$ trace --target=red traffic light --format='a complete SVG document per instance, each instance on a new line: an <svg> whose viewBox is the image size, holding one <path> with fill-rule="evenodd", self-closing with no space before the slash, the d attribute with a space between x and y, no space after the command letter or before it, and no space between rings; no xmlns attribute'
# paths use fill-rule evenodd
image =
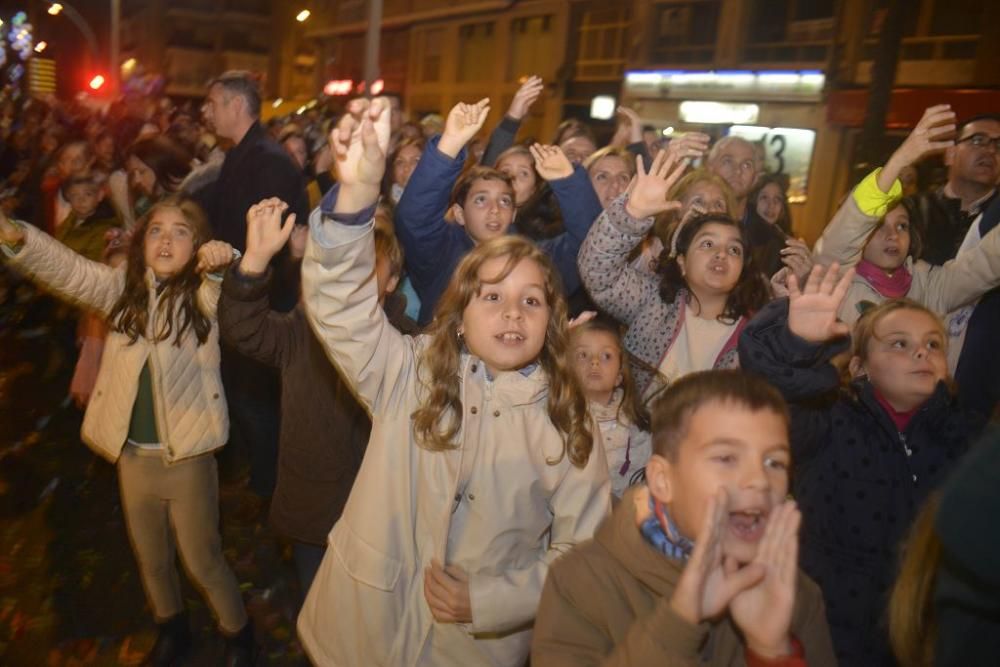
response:
<svg viewBox="0 0 1000 667"><path fill-rule="evenodd" d="M105 77L101 74L97 74L90 80L89 85L89 89L96 91L101 89L104 85L106 81Z"/></svg>

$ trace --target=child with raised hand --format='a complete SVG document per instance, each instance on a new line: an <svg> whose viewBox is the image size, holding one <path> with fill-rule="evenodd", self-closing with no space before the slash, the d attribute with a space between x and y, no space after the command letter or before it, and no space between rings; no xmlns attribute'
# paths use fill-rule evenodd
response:
<svg viewBox="0 0 1000 667"><path fill-rule="evenodd" d="M327 352L373 417L373 434L343 514L329 535L329 547L298 620L299 635L316 664L371 665L524 665L530 641L530 626L550 563L592 534L610 508L610 493L604 454L593 439L585 400L568 365L566 309L553 263L531 242L509 235L482 242L462 259L441 299L427 335L413 338L395 332L377 306L372 219L388 141L388 118L383 100L355 101L332 135L340 183L310 221L311 233L303 268L304 301L310 322ZM271 211L270 229L279 229L280 211Z"/></svg>
<svg viewBox="0 0 1000 667"><path fill-rule="evenodd" d="M83 306L107 318L110 327L97 380L83 419L81 437L91 448L117 466L123 510L148 600L159 626L159 634L148 660L154 665L173 664L190 650L192 639L174 561L178 549L191 578L205 596L227 640L226 664L250 664L254 653L253 636L237 582L222 553L219 529L218 475L213 451L226 444L229 427L219 368L220 355L216 317L222 270L233 258L233 249L224 242L214 241L204 213L190 198L170 197L155 205L135 228L126 265L117 269L80 257L35 227L0 216L0 242L11 263L64 299Z"/></svg>
<svg viewBox="0 0 1000 667"><path fill-rule="evenodd" d="M793 501L786 500L790 465L787 407L778 392L759 379L733 370L692 373L674 384L658 399L653 411L653 453L646 468L646 485L630 488L592 540L553 564L546 582L536 622L531 659L536 667L638 666L676 665L817 667L836 664L818 586L797 569L799 514Z"/></svg>
<svg viewBox="0 0 1000 667"><path fill-rule="evenodd" d="M819 262L828 263L836 261L843 266L855 266L856 272L838 315L842 321L852 325L865 309L893 298L909 298L941 316L972 302L1000 283L1000 230L992 230L977 244L942 266L933 266L919 259L919 207L909 199L901 199L902 187L898 177L901 171L929 154L941 151L955 144L952 140L942 139L955 131L955 114L947 104L927 108L917 126L882 168L875 170L857 186L825 230L816 247Z"/></svg>
<svg viewBox="0 0 1000 667"><path fill-rule="evenodd" d="M803 291L794 277L789 279L790 296L767 305L745 329L739 343L741 367L760 375L779 388L791 405L791 444L796 463L794 494L803 512L801 566L823 589L833 637L842 664L893 665L884 621L887 597L894 577L897 548L919 508L979 431L979 423L955 409L948 385L945 330L939 318L923 306L905 299L890 300L867 311L854 326L850 363L851 385L841 392L838 371L828 362L847 346L849 327L836 317L854 276L850 269L838 280L838 265L827 268L815 266Z"/></svg>
<svg viewBox="0 0 1000 667"><path fill-rule="evenodd" d="M598 430L607 459L613 494L618 499L644 467L651 451L649 428L649 416L636 391L618 327L603 320L590 320L577 324L571 324L570 351L577 377L587 399L590 412L598 426Z"/></svg>
<svg viewBox="0 0 1000 667"><path fill-rule="evenodd" d="M473 105L459 103L449 113L443 135L430 141L413 173L396 210L396 230L406 253L408 273L421 301L420 325L429 323L435 306L460 259L477 244L506 235L515 217L514 191L510 179L499 171L485 167L476 167L458 177L465 161L465 146L480 129L489 112L489 99L484 99ZM560 206L565 233L539 243L541 250L551 257L560 274L566 294L573 294L580 285L576 262L579 247L600 210L600 204L583 168L574 168L558 147L536 145L533 149L536 169L554 191ZM446 213L455 221L449 224Z"/></svg>
<svg viewBox="0 0 1000 667"><path fill-rule="evenodd" d="M637 157L637 177L632 189L615 200L601 215L582 246L578 259L581 279L597 306L629 327L623 342L633 360L638 392L647 400L664 386L693 371L737 366L736 342L748 316L768 301L768 288L752 260L743 227L725 214L696 215L688 218L675 230L671 244L661 252L657 276L630 264L629 257L650 231L658 214L682 208L680 202L667 200L667 195L687 167L679 152L668 150L659 152L648 172Z"/></svg>

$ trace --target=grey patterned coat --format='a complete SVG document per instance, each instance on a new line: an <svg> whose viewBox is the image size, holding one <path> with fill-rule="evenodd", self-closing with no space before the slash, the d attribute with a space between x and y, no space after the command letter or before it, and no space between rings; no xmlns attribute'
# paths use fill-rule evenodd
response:
<svg viewBox="0 0 1000 667"><path fill-rule="evenodd" d="M654 217L639 220L632 217L626 211L628 196L627 192L609 204L591 228L579 252L578 267L583 284L598 307L627 326L624 345L631 358L633 375L640 395L651 396L662 388L653 386L665 380L657 371L677 338L684 324L687 296L687 290L680 290L672 303L665 303L660 294L660 280L658 276L635 268L628 263L628 255L642 240L653 225ZM739 367L736 345L739 335L746 323L746 318L740 318L738 326L717 357L713 367L717 369Z"/></svg>

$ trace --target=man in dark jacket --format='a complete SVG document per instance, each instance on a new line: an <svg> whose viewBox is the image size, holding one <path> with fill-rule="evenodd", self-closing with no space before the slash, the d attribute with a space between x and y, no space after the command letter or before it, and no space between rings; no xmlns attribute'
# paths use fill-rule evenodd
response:
<svg viewBox="0 0 1000 667"><path fill-rule="evenodd" d="M276 197L287 203L301 225L308 219L308 201L303 176L279 144L273 140L259 122L261 98L256 79L248 72L230 71L212 81L202 110L206 122L219 138L232 142L233 148L227 153L218 179L194 196L206 211L216 237L241 251L245 250L246 228L245 216L251 206L266 198ZM250 488L261 497L269 497L273 491L276 478L280 393L278 379L274 371L224 345L222 349L222 374L230 411L232 440L242 444L250 455ZM298 269L285 250L270 262L275 276L271 284L270 302L278 311L289 311L297 301Z"/></svg>
<svg viewBox="0 0 1000 667"><path fill-rule="evenodd" d="M1000 172L1000 115L973 117L959 125L956 144L945 152L945 160L948 166L948 181L940 190L918 197L923 247L922 259L938 266L953 258L961 249L973 245L994 226L1000 216L996 186ZM1000 381L998 359L993 350L1000 328L1000 290L991 290L969 311L960 311L949 323L954 339L965 325L961 354L955 372L959 403L963 408L987 417L995 410L1000 402ZM978 228L969 232L974 222Z"/></svg>

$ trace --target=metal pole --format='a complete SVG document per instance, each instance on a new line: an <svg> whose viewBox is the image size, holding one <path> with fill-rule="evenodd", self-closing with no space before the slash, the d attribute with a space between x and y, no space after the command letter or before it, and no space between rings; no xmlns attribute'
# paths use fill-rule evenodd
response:
<svg viewBox="0 0 1000 667"><path fill-rule="evenodd" d="M72 6L65 2L61 2L64 12L83 34L88 43L88 45L91 55L95 62L99 62L96 36L92 29L87 22Z"/></svg>
<svg viewBox="0 0 1000 667"><path fill-rule="evenodd" d="M121 0L111 0L111 24L110 47L110 65L109 76L111 84L111 91L112 95L117 96L120 91L120 77L121 73L120 58L120 30L121 8Z"/></svg>
<svg viewBox="0 0 1000 667"><path fill-rule="evenodd" d="M378 79L378 58L380 43L380 34L383 9L383 0L370 0L368 22L366 37L365 64L365 96L371 99L371 90L373 82Z"/></svg>

